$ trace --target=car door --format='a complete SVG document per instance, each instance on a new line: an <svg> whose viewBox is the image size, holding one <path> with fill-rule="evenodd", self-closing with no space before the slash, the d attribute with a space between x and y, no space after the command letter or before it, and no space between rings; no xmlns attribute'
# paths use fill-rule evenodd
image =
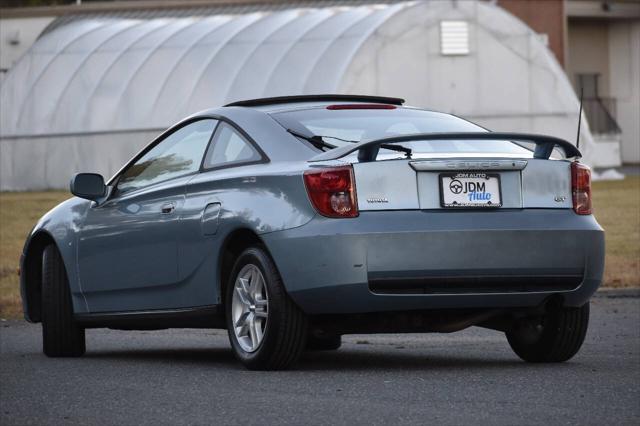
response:
<svg viewBox="0 0 640 426"><path fill-rule="evenodd" d="M204 158L201 173L193 177L187 185L185 205L183 209L181 233L179 237L179 275L183 285L189 288L208 304L220 303L218 264L223 239L232 224L242 221L242 217L237 217L237 212L250 207L246 205L245 191L250 190L255 178L246 175L243 166L266 162L266 156L248 136L229 123L220 121Z"/></svg>
<svg viewBox="0 0 640 426"><path fill-rule="evenodd" d="M185 124L177 128L144 152L117 177L110 197L106 202L90 207L79 234L78 249L78 264L81 287L90 312L110 312L184 307L192 302L185 299L179 288L177 240L180 229L180 213L184 207L186 182L199 171L203 155L210 140L217 121L212 119L202 119Z"/></svg>

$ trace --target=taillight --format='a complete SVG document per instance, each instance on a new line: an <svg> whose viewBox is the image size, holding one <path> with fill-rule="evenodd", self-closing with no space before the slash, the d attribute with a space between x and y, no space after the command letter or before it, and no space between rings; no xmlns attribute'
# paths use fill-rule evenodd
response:
<svg viewBox="0 0 640 426"><path fill-rule="evenodd" d="M592 213L591 188L591 171L589 167L579 162L573 162L571 165L572 187L573 206L575 213L582 215L588 215Z"/></svg>
<svg viewBox="0 0 640 426"><path fill-rule="evenodd" d="M325 216L335 218L349 218L358 216L358 210L356 201L353 171L352 166L344 166L342 167L315 169L308 170L304 174L304 181L310 200L318 212Z"/></svg>

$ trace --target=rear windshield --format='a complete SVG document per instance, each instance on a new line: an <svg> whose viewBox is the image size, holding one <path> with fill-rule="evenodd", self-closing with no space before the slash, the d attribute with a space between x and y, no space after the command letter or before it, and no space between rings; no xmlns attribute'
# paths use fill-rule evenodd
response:
<svg viewBox="0 0 640 426"><path fill-rule="evenodd" d="M311 109L281 112L272 114L272 117L284 127L295 131L300 134L322 136L325 142L336 147L343 146L351 143L408 134L450 132L485 132L486 130L470 122L448 114L407 108L385 109L353 109L331 110L324 108ZM414 154L459 154L463 153L478 154L508 154L527 157L531 157L531 151L509 141L475 141L471 140L461 141L434 141L409 142L398 144L410 148ZM398 154L387 153L394 156Z"/></svg>

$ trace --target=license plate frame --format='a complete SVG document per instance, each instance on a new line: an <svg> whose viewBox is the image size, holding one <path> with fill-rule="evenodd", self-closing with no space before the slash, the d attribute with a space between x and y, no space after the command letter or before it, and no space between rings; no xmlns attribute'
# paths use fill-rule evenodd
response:
<svg viewBox="0 0 640 426"><path fill-rule="evenodd" d="M440 206L446 209L494 209L502 207L502 192L501 177L499 173L488 173L481 171L463 171L459 172L439 173L439 184ZM449 185L455 180L462 184L462 189L460 193L470 193L464 192L467 188L464 184L464 182L477 182L484 178L487 182L491 179L495 179L497 183L497 192L499 199L497 203L490 200L486 202L478 202L483 200L476 200L477 202L472 202L461 204L447 202L445 195L445 188L444 184L445 179L451 179ZM456 195L459 193L454 193L450 186L447 190L451 194Z"/></svg>

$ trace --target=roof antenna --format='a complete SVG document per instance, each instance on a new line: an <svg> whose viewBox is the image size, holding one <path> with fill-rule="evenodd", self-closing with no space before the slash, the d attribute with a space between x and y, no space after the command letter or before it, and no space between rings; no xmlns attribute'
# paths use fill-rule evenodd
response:
<svg viewBox="0 0 640 426"><path fill-rule="evenodd" d="M579 114L578 125L576 141L576 148L579 148L580 138L581 121L583 105L583 95L584 89L585 88L581 87L580 94L580 101Z"/></svg>

